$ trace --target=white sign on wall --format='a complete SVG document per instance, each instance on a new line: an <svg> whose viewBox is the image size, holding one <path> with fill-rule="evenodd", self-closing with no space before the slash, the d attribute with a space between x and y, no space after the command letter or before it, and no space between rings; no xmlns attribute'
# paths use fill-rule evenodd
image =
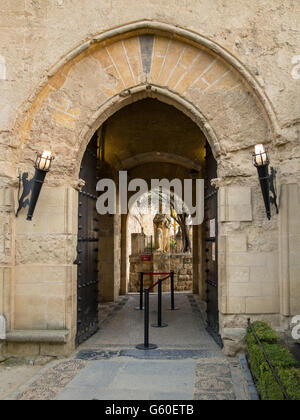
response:
<svg viewBox="0 0 300 420"><path fill-rule="evenodd" d="M5 317L0 315L0 340L5 340L6 338L6 321Z"/></svg>
<svg viewBox="0 0 300 420"><path fill-rule="evenodd" d="M211 221L210 219L210 238L215 238L216 236L216 219L212 219Z"/></svg>
<svg viewBox="0 0 300 420"><path fill-rule="evenodd" d="M6 80L7 78L6 62L5 57L4 57L0 55L0 80Z"/></svg>

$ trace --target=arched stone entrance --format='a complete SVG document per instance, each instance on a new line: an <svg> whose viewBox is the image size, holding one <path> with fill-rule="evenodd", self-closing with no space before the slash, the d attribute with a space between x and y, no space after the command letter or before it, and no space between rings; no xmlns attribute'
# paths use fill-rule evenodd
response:
<svg viewBox="0 0 300 420"><path fill-rule="evenodd" d="M147 98L139 101L125 107L108 119L96 133L88 146L81 168L82 176L90 172L90 178L83 178L86 182L80 195L78 223L80 227L78 241L79 254L77 260L81 262L78 268L79 299L78 304L78 319L80 331L84 322L82 316L86 313L86 322L91 309L98 298L98 294L93 285L98 277L99 281L99 302L110 302L116 300L120 294L127 294L129 289L128 267L130 250L127 244L129 238L127 226L128 214L99 216L99 232L99 276L95 275L88 252L82 253L82 232L85 220L87 225L96 227L93 222L95 217L93 210L85 207L82 198L92 187L96 195L96 175L92 175L98 165L98 178L114 179L119 190L120 186L118 169L126 171L126 190L130 181L136 179L143 180L150 192L152 187L152 180L179 181L185 197L184 181L203 178L205 171L206 138L196 124L175 108L156 100ZM153 265L140 262L141 255L135 255L135 270L145 271L176 271L176 289L201 292L201 298L206 299L206 286L204 280L204 270L201 253L204 248L202 238L202 227L197 224L193 229L193 246L188 250L179 249L176 253L167 252L153 257ZM98 161L91 165L90 150L98 138ZM91 231L86 241L93 242L95 232ZM197 195L197 203L202 210L202 198ZM136 192L128 192L128 203ZM94 323L90 323L90 333L94 332ZM216 179L216 168L210 176ZM219 297L214 296L216 309ZM83 279L83 273L88 273L87 277ZM95 244L90 243L92 256L92 249ZM193 207L196 202L195 190ZM133 276L139 277L138 271ZM153 227L154 213L151 222ZM139 290L139 285L137 285L135 291ZM84 294L82 289L89 292ZM88 224L88 213L90 220Z"/></svg>
<svg viewBox="0 0 300 420"><path fill-rule="evenodd" d="M73 348L76 334L76 287L77 269L74 265L78 232L77 211L78 179L81 161L92 135L109 117L124 106L144 98L156 98L181 110L195 122L206 136L218 164L218 178L214 183L219 189L219 231L220 237L219 258L221 330L243 326L248 313L280 317L279 296L270 299L272 287L278 289L278 272L269 272L268 290L258 290L253 294L249 279L252 264L256 269L257 276L264 277L261 268L266 260L271 268L276 257L271 239L264 249L264 254L248 249L245 233L263 229L261 204L259 200L251 195L251 186L258 188L249 153L256 143L270 143L270 153L279 130L272 108L255 79L248 70L229 53L213 42L193 33L163 24L147 22L141 22L105 33L85 43L69 54L48 73L44 83L33 96L27 109L22 110L15 128L18 169L26 170L31 166L35 151L45 147L56 155L55 165L47 180L33 224L28 224L22 214L15 223L17 264L10 274L14 279L13 303L7 315L10 330L24 330L33 327L41 330L66 329L70 332L66 343L61 349L44 344L38 348L45 352L67 352ZM21 249L25 243L38 258L38 262ZM37 303L34 314L31 307L33 301ZM274 223L269 232L275 232L277 227Z"/></svg>

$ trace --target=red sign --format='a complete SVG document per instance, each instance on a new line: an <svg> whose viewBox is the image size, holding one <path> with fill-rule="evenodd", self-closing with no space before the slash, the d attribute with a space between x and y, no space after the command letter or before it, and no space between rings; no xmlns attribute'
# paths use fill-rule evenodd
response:
<svg viewBox="0 0 300 420"><path fill-rule="evenodd" d="M144 254L142 255L141 256L141 261L144 262L152 261L152 255L150 254Z"/></svg>

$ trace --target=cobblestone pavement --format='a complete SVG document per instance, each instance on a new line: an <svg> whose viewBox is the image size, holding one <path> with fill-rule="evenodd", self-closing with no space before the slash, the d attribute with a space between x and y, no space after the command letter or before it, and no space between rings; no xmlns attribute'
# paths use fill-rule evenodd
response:
<svg viewBox="0 0 300 420"><path fill-rule="evenodd" d="M217 359L210 359L206 360L200 360L197 362L195 379L195 387L194 400L236 400L237 398L234 389L233 380L229 364L227 360Z"/></svg>
<svg viewBox="0 0 300 420"><path fill-rule="evenodd" d="M134 346L143 340L143 313L135 310L138 302L138 295L132 295L119 301L108 313L102 322L98 333L78 348L71 359L53 362L8 399L17 400L177 400L249 400L246 382L238 359L229 359L223 356L221 350L206 331L198 303L192 295L178 294L176 298L180 311L164 311L164 321L170 324L168 328L150 330L151 340L160 347L156 351L137 351ZM156 319L156 298L154 294L151 298L151 322ZM169 296L164 294L164 307L168 308Z"/></svg>
<svg viewBox="0 0 300 420"><path fill-rule="evenodd" d="M70 360L68 361L61 362L50 368L41 374L39 374L39 378L35 379L31 384L27 386L25 390L19 393L15 399L20 400L53 400L76 376L88 363L80 360Z"/></svg>

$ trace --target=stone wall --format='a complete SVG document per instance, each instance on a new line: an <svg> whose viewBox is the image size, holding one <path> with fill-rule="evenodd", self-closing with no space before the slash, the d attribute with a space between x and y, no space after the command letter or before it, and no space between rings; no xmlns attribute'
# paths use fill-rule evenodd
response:
<svg viewBox="0 0 300 420"><path fill-rule="evenodd" d="M248 318L266 320L276 327L280 327L278 314L280 310L278 258L278 242L277 233L278 217L274 213L271 223L266 219L264 205L259 187L254 189L246 186L229 186L220 188L219 197L219 278L220 310L220 321L225 350L229 355L233 351L243 350L243 342L241 338L240 347L234 342L241 331L245 333ZM235 340L231 338L236 335Z"/></svg>
<svg viewBox="0 0 300 420"><path fill-rule="evenodd" d="M298 33L299 5L294 0L265 2L256 0L244 5L238 0L228 2L204 0L188 0L184 1L172 0L162 3L156 0L149 0L143 4L138 0L112 0L106 4L97 0L89 0L89 5L83 5L81 0L62 0L58 1L38 0L33 2L2 0L0 8L1 29L1 46L0 51L2 67L0 84L2 89L1 103L5 110L1 115L1 127L10 130L14 123L16 110L27 100L33 90L40 82L45 72L82 41L113 28L119 27L125 24L146 19L160 21L199 33L221 45L239 59L257 77L273 104L281 124L286 124L297 119L298 75L296 58L299 54L299 37ZM70 32L69 28L77 28Z"/></svg>
<svg viewBox="0 0 300 420"><path fill-rule="evenodd" d="M25 220L26 210L21 212L16 221L13 246L10 251L14 258L14 266L12 271L8 265L0 270L3 274L0 279L0 289L5 291L0 300L1 308L7 320L7 332L20 331L44 331L45 335L40 342L31 342L25 348L21 338L16 342L8 341L5 347L6 355L22 353L23 349L33 355L39 355L68 354L73 346L72 342L76 335L76 328L73 321L76 316L77 294L77 280L76 269L73 263L76 259L77 233L77 209L78 205L77 194L74 189L61 187L54 189L45 186L42 190L32 224ZM68 331L68 343L64 341L56 346L47 342L47 331L58 331ZM9 231L4 237L9 240Z"/></svg>
<svg viewBox="0 0 300 420"><path fill-rule="evenodd" d="M129 292L140 292L140 273L143 272L161 272L168 273L174 270L175 276L175 291L180 292L192 292L193 288L193 270L192 255L188 254L170 254L154 253L152 257L152 261L146 262L141 260L141 254L130 256L130 269ZM157 276L147 276L145 279L145 286L149 287L159 279ZM163 291L167 292L170 291L170 280L166 280L163 284Z"/></svg>
<svg viewBox="0 0 300 420"><path fill-rule="evenodd" d="M230 338L235 335L227 329L245 329L247 316L268 320L278 329L288 330L291 317L300 313L299 284L299 189L300 185L299 114L300 79L299 66L299 3L293 0L264 2L257 0L243 4L238 0L228 2L205 0L168 1L112 0L106 3L93 0L83 5L82 0L48 1L2 0L0 7L0 90L0 315L6 316L8 332L20 328L67 328L70 332L68 344L61 349L43 344L27 346L26 352L58 353L70 351L74 346L76 327L76 267L77 197L75 189L82 157L90 139L103 122L121 108L143 98L156 98L177 108L195 121L210 143L218 163L218 185L220 189L219 264L221 328ZM31 171L36 151L51 149L57 158L41 196L33 223L26 222L24 212L16 219L14 215L17 204L17 176L19 172ZM251 163L251 151L256 142L268 144L272 163L278 170L278 189L280 193L280 214L267 222L256 172ZM110 255L110 272L114 298L119 290L120 274ZM140 37L146 35L153 36L153 53L150 58ZM117 263L120 259L120 240L113 243ZM111 232L120 232L120 221L116 220ZM11 353L21 351L19 345L9 344Z"/></svg>

